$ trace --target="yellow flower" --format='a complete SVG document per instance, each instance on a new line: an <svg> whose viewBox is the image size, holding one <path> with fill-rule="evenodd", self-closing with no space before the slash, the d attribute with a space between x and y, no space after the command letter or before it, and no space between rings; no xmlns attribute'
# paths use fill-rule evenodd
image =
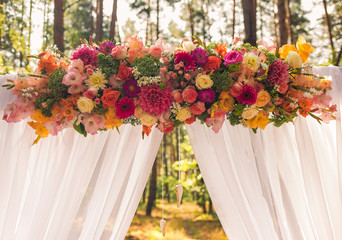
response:
<svg viewBox="0 0 342 240"><path fill-rule="evenodd" d="M279 54L281 59L285 59L289 53L290 51L297 52L297 50L295 46L294 45L290 45L286 44L282 46L279 50Z"/></svg>
<svg viewBox="0 0 342 240"><path fill-rule="evenodd" d="M293 68L295 69L296 68L301 68L302 66L303 61L302 60L300 56L297 52L291 51L290 51L285 59L285 63L289 65Z"/></svg>
<svg viewBox="0 0 342 240"><path fill-rule="evenodd" d="M210 77L211 76L207 75L198 74L196 78L196 85L197 89L201 90L206 89L212 87L213 83L213 82Z"/></svg>
<svg viewBox="0 0 342 240"><path fill-rule="evenodd" d="M42 110L37 110L39 109L35 110L33 114L30 116L32 120L36 121L37 122L44 122L49 121L49 118L44 116L41 111Z"/></svg>
<svg viewBox="0 0 342 240"><path fill-rule="evenodd" d="M41 137L42 138L44 138L48 136L49 134L49 130L44 127L42 123L43 122L36 122L30 121L32 122L28 122L28 123L32 128L36 130L35 133L37 135Z"/></svg>
<svg viewBox="0 0 342 240"><path fill-rule="evenodd" d="M145 112L141 114L139 120L140 118L141 123L146 126L149 127L153 125L157 122L158 119L157 116L149 114Z"/></svg>
<svg viewBox="0 0 342 240"><path fill-rule="evenodd" d="M263 131L269 122L268 116L266 114L265 116L262 110L258 112L258 115L253 118L246 121L250 128L255 128L253 129L260 127Z"/></svg>
<svg viewBox="0 0 342 240"><path fill-rule="evenodd" d="M183 107L179 109L176 113L177 117L176 115L176 119L180 121L184 121L191 117L191 112L189 108L187 107Z"/></svg>
<svg viewBox="0 0 342 240"><path fill-rule="evenodd" d="M91 113L91 112L95 106L95 104L91 99L84 97L80 97L77 101L77 106L79 110L83 113L88 112L86 113Z"/></svg>
<svg viewBox="0 0 342 240"><path fill-rule="evenodd" d="M258 92L256 104L259 107L264 107L271 99L270 95L267 91L263 90L262 90Z"/></svg>
<svg viewBox="0 0 342 240"><path fill-rule="evenodd" d="M115 109L111 107L109 107L107 112L105 114L105 125L106 129L113 129L115 127L119 127L123 124L123 120L117 117L115 113Z"/></svg>
<svg viewBox="0 0 342 240"><path fill-rule="evenodd" d="M220 93L219 100L218 108L222 110L227 112L229 111L233 111L234 107L234 105L233 107L235 101L233 97L227 92L224 91Z"/></svg>
<svg viewBox="0 0 342 240"><path fill-rule="evenodd" d="M310 53L311 53L316 49L309 44L307 44L305 39L303 38L305 37L300 36L297 41L296 44L296 46L298 50L298 52L303 62L306 62L308 58Z"/></svg>
<svg viewBox="0 0 342 240"><path fill-rule="evenodd" d="M258 110L255 108L245 108L243 111L241 116L245 119L248 120L253 118L258 114Z"/></svg>
<svg viewBox="0 0 342 240"><path fill-rule="evenodd" d="M106 88L106 86L105 84L109 81L105 79L105 77L100 70L97 71L93 72L89 77L89 78L85 80L86 85L90 88L95 89L97 90Z"/></svg>

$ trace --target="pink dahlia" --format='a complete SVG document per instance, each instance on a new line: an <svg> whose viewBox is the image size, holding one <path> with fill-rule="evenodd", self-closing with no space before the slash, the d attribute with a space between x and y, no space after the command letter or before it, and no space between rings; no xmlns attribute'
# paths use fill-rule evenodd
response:
<svg viewBox="0 0 342 240"><path fill-rule="evenodd" d="M150 113L151 114L159 115L167 111L171 105L173 101L173 98L171 90L169 87L164 88L166 89L161 89L158 84L153 84L153 85L141 87L141 92L139 95L138 105L146 112Z"/></svg>
<svg viewBox="0 0 342 240"><path fill-rule="evenodd" d="M120 101L115 103L116 113L117 116L121 119L125 119L133 115L136 107L134 103L133 99L125 97L120 100Z"/></svg>
<svg viewBox="0 0 342 240"><path fill-rule="evenodd" d="M285 64L283 61L276 59L275 60L273 64L270 64L269 69L267 75L267 81L271 86L275 85L279 85L287 82L289 75L287 70L289 69L289 65Z"/></svg>
<svg viewBox="0 0 342 240"><path fill-rule="evenodd" d="M175 64L177 64L181 62L183 62L185 71L189 71L191 69L195 69L195 63L190 53L186 52L179 52L175 54Z"/></svg>
<svg viewBox="0 0 342 240"><path fill-rule="evenodd" d="M200 48L196 48L196 49L192 51L192 55L194 60L199 66L203 66L207 63L208 59L208 55L206 51L204 49Z"/></svg>
<svg viewBox="0 0 342 240"><path fill-rule="evenodd" d="M199 100L203 102L207 102L210 103L214 101L215 95L215 91L211 89L207 89L199 91L198 96Z"/></svg>
<svg viewBox="0 0 342 240"><path fill-rule="evenodd" d="M99 47L100 52L106 55L107 55L111 54L112 50L115 46L116 45L112 42L108 40L103 42L102 42L100 46Z"/></svg>
<svg viewBox="0 0 342 240"><path fill-rule="evenodd" d="M80 59L83 61L84 65L89 65L96 66L98 59L97 55L100 53L96 48L92 46L88 46L85 44L78 46L74 51L72 55L71 60Z"/></svg>
<svg viewBox="0 0 342 240"><path fill-rule="evenodd" d="M243 85L241 90L240 94L236 97L237 101L243 104L246 104L251 105L256 103L257 98L257 94L256 90L252 87L248 85Z"/></svg>

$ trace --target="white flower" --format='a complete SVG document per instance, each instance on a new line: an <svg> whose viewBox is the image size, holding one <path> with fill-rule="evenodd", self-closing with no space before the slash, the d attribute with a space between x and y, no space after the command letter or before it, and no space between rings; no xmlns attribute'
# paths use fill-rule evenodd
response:
<svg viewBox="0 0 342 240"><path fill-rule="evenodd" d="M181 45L183 49L187 52L190 52L195 49L195 45L191 42L193 41L189 41L189 40L187 41L183 41Z"/></svg>
<svg viewBox="0 0 342 240"><path fill-rule="evenodd" d="M261 60L257 55L251 52L247 52L249 53L245 53L243 57L243 64L255 72L259 68Z"/></svg>
<svg viewBox="0 0 342 240"><path fill-rule="evenodd" d="M291 51L290 51L285 59L285 63L289 65L293 68L295 69L296 68L301 68L303 63L301 58L299 54L297 52Z"/></svg>
<svg viewBox="0 0 342 240"><path fill-rule="evenodd" d="M101 71L98 70L98 71L93 72L89 77L89 78L85 80L86 85L90 88L95 89L97 90L106 88L106 82L107 84L108 80L106 80L104 75L103 75Z"/></svg>

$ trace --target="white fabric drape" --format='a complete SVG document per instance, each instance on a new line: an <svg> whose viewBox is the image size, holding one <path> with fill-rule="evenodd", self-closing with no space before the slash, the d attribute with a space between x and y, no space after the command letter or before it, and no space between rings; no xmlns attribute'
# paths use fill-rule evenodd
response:
<svg viewBox="0 0 342 240"><path fill-rule="evenodd" d="M120 134L115 131L102 132L96 135L85 138L71 129L67 129L55 137L49 137L41 140L37 145L33 146L34 132L24 121L16 124L9 124L1 120L0 127L0 239L8 240L73 239L123 239L132 220L157 152L162 136L158 129L154 129L148 138L141 139L141 126L134 126L126 125L119 128ZM10 92L0 87L0 115L2 118L4 106L13 99ZM0 76L0 85L4 84L6 78L16 78L13 75Z"/></svg>
<svg viewBox="0 0 342 240"><path fill-rule="evenodd" d="M330 123L320 125L314 119L298 117L294 125L286 124L279 128L268 126L264 131L260 131L256 134L249 130L240 126L231 127L227 121L217 135L205 126L195 123L186 127L197 160L205 182L222 225L229 239L233 240L248 239L257 240L271 239L298 240L305 239L309 240L320 239L337 240L342 239L342 180L341 176L342 146L341 116L342 94L342 68L332 67L314 69L321 75L331 75L333 79L333 103L338 104L337 120Z"/></svg>

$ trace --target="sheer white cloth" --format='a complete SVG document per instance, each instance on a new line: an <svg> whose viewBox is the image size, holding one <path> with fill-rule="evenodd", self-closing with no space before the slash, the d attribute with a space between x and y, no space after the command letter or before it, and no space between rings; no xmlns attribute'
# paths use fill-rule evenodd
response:
<svg viewBox="0 0 342 240"><path fill-rule="evenodd" d="M34 131L24 122L9 124L1 120L0 127L0 239L8 240L75 239L124 239L137 207L155 158L162 136L158 129L154 129L149 137L141 138L141 126L120 126L120 135L115 131L102 132L96 135L85 138L71 129L67 129L55 137L49 137L42 140L33 147ZM4 106L14 98L10 92L0 87L0 115L2 118ZM0 86L4 83L7 78L15 78L15 75L0 76Z"/></svg>
<svg viewBox="0 0 342 240"><path fill-rule="evenodd" d="M342 239L342 196L341 177L342 145L341 116L342 94L342 68L332 67L325 67L314 70L323 75L331 75L333 79L333 102L338 105L337 120L330 123L320 125L314 119L298 117L294 125L286 124L279 128L267 126L265 130L254 134L251 130L238 126L232 127L226 120L221 131L217 134L203 125L196 123L187 126L188 133L197 161L217 213L228 238L232 240L249 239L253 240L278 239L290 240L295 239L319 240L323 239L336 240Z"/></svg>

